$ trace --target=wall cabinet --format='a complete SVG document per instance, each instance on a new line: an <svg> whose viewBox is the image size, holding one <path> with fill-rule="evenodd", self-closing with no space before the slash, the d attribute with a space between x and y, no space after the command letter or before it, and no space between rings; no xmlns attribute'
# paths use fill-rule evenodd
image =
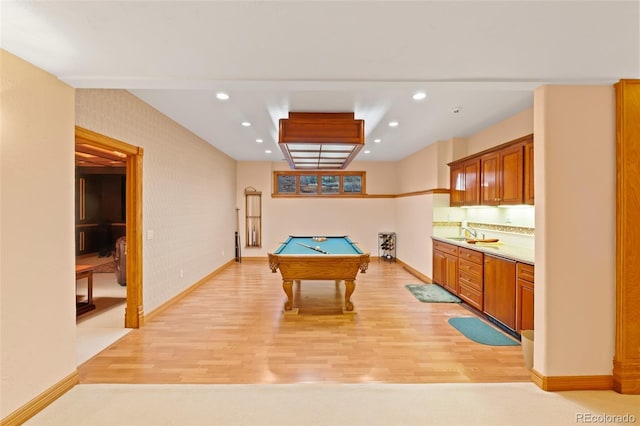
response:
<svg viewBox="0 0 640 426"><path fill-rule="evenodd" d="M484 312L500 322L512 330L516 330L516 262L511 260L501 258L485 254L484 259Z"/></svg>
<svg viewBox="0 0 640 426"><path fill-rule="evenodd" d="M75 202L76 255L80 255L98 252L100 254L108 255L114 248L117 237L126 234L125 220L126 204L126 176L124 172L107 170L103 168L76 168Z"/></svg>
<svg viewBox="0 0 640 426"><path fill-rule="evenodd" d="M76 226L76 255L80 255L85 254L98 252L99 248L98 237L98 225L90 225L80 225Z"/></svg>
<svg viewBox="0 0 640 426"><path fill-rule="evenodd" d="M480 204L480 165L481 163L479 158L474 158L452 165L450 171L450 206L472 206Z"/></svg>
<svg viewBox="0 0 640 426"><path fill-rule="evenodd" d="M517 262L517 282L516 305L516 330L519 334L523 330L534 330L534 266L528 264Z"/></svg>
<svg viewBox="0 0 640 426"><path fill-rule="evenodd" d="M496 206L500 205L533 204L533 134L514 140L502 145L450 163L450 206L466 206L481 205Z"/></svg>
<svg viewBox="0 0 640 426"><path fill-rule="evenodd" d="M481 156L481 194L480 205L490 205L523 204L524 178L524 150L522 144L517 144L492 153Z"/></svg>
<svg viewBox="0 0 640 426"><path fill-rule="evenodd" d="M433 282L440 285L456 295L458 294L458 247L454 245L435 241L433 243L433 269L432 278Z"/></svg>
<svg viewBox="0 0 640 426"><path fill-rule="evenodd" d="M458 207L464 205L464 197L465 187L464 172L462 163L457 163L459 164L450 165L450 206Z"/></svg>
<svg viewBox="0 0 640 426"><path fill-rule="evenodd" d="M465 162L463 165L464 176L465 180L464 203L465 206L469 206L478 205L480 201L480 176L481 164L480 159L473 159Z"/></svg>
<svg viewBox="0 0 640 426"><path fill-rule="evenodd" d="M535 200L534 193L534 158L533 141L532 139L524 144L524 194L523 196L525 204L533 205Z"/></svg>

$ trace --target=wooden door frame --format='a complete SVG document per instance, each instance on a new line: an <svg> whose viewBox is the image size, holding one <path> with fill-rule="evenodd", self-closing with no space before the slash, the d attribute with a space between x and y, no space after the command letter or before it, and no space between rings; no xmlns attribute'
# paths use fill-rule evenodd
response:
<svg viewBox="0 0 640 426"><path fill-rule="evenodd" d="M616 246L616 322L615 353L613 361L613 383L615 391L625 394L640 394L640 329L638 325L640 318L640 254L638 250L638 242L640 238L640 229L637 225L640 215L640 149L640 80L623 80L614 85L616 93Z"/></svg>
<svg viewBox="0 0 640 426"><path fill-rule="evenodd" d="M127 155L126 162L126 217L127 261L126 274L127 292L124 324L125 328L140 328L143 324L144 318L142 284L142 228L142 169L143 149L78 126L75 126L75 137L76 143L84 143L101 148L119 151Z"/></svg>

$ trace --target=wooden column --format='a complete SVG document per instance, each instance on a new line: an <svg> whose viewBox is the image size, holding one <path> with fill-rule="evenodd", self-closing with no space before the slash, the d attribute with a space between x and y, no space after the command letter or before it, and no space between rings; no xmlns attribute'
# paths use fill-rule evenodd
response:
<svg viewBox="0 0 640 426"><path fill-rule="evenodd" d="M626 394L640 394L640 228L639 224L640 216L640 80L621 80L615 85L616 93L617 161L616 232L616 345L613 366L614 389L618 392Z"/></svg>
<svg viewBox="0 0 640 426"><path fill-rule="evenodd" d="M142 284L143 280L142 261L143 254L142 247L143 236L142 211L142 171L143 149L136 147L134 153L128 154L127 159L126 203L127 261L126 277L127 281L127 300L125 312L125 328L140 328L144 323L144 317Z"/></svg>

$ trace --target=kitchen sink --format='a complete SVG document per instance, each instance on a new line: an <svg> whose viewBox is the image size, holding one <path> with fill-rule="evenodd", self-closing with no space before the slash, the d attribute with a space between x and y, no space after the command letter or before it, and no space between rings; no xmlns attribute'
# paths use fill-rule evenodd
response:
<svg viewBox="0 0 640 426"><path fill-rule="evenodd" d="M446 239L448 239L456 241L465 241L468 239L465 237L446 237Z"/></svg>

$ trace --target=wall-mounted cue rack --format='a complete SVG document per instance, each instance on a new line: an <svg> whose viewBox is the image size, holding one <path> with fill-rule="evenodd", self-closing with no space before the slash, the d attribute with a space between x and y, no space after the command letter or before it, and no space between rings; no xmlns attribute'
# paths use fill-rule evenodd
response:
<svg viewBox="0 0 640 426"><path fill-rule="evenodd" d="M245 190L245 211L246 247L261 247L261 237L262 233L261 226L261 192L252 187L247 187Z"/></svg>

